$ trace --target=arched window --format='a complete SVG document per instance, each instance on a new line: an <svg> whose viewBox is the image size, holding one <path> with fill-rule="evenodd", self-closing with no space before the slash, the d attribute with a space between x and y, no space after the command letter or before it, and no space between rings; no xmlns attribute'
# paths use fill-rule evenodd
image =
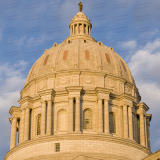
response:
<svg viewBox="0 0 160 160"><path fill-rule="evenodd" d="M40 135L41 133L41 115L40 113L37 117L37 135Z"/></svg>
<svg viewBox="0 0 160 160"><path fill-rule="evenodd" d="M116 126L115 115L112 111L110 114L109 112L109 127L110 133L116 133Z"/></svg>
<svg viewBox="0 0 160 160"><path fill-rule="evenodd" d="M83 112L83 129L93 129L92 120L92 110L90 109L85 109Z"/></svg>

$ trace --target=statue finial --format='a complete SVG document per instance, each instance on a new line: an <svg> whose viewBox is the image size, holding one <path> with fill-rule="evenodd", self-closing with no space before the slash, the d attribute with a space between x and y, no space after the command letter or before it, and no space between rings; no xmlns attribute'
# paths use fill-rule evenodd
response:
<svg viewBox="0 0 160 160"><path fill-rule="evenodd" d="M79 4L78 3L79 7L79 12L82 12L83 6L81 2L81 0Z"/></svg>

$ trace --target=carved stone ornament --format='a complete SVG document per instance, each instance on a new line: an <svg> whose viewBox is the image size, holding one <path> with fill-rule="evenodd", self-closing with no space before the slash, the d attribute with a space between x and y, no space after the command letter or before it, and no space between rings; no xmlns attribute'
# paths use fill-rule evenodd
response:
<svg viewBox="0 0 160 160"><path fill-rule="evenodd" d="M119 110L115 107L113 105L110 109L110 112L112 112L116 114L118 111Z"/></svg>
<svg viewBox="0 0 160 160"><path fill-rule="evenodd" d="M116 82L112 80L106 80L106 83L105 81L107 88L112 88L110 89L116 90L117 88Z"/></svg>
<svg viewBox="0 0 160 160"><path fill-rule="evenodd" d="M109 80L108 85L110 88L115 88L116 84L115 82L111 81L110 82Z"/></svg>
<svg viewBox="0 0 160 160"><path fill-rule="evenodd" d="M51 69L53 73L55 70L55 68L53 67Z"/></svg>
<svg viewBox="0 0 160 160"><path fill-rule="evenodd" d="M82 80L82 84L93 84L94 86L95 82L95 78L93 77L83 77Z"/></svg>
<svg viewBox="0 0 160 160"><path fill-rule="evenodd" d="M79 65L75 64L73 66L74 69L78 68L78 66Z"/></svg>
<svg viewBox="0 0 160 160"><path fill-rule="evenodd" d="M37 89L38 91L47 89L47 82L40 82L37 87Z"/></svg>
<svg viewBox="0 0 160 160"><path fill-rule="evenodd" d="M99 65L97 66L98 70L101 70L103 68Z"/></svg>
<svg viewBox="0 0 160 160"><path fill-rule="evenodd" d="M132 89L126 86L125 87L125 93L131 94L132 93Z"/></svg>
<svg viewBox="0 0 160 160"><path fill-rule="evenodd" d="M68 77L64 78L57 78L57 86L62 85L70 84L70 78Z"/></svg>

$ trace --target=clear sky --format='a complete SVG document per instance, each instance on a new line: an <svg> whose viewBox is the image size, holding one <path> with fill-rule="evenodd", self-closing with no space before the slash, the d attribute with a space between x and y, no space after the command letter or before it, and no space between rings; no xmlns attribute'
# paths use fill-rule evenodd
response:
<svg viewBox="0 0 160 160"><path fill-rule="evenodd" d="M19 106L18 101L20 98L20 92L24 86L25 80L30 69L34 63L44 52L44 50L52 47L54 43L62 43L69 35L69 23L79 10L78 4L80 0L61 0L57 1L53 0L29 0L25 1L5 0L0 0L0 159L3 159L4 155L9 151L10 143L10 123L8 119L10 116L8 112L11 106ZM151 150L154 152L160 149L160 67L160 0L86 0L81 0L83 5L83 13L89 17L92 24L91 36L109 47L113 47L115 52L117 52L126 62L128 64L142 98L141 102L145 102L149 106L150 110L147 112L152 114L152 119L150 127L151 139Z"/></svg>

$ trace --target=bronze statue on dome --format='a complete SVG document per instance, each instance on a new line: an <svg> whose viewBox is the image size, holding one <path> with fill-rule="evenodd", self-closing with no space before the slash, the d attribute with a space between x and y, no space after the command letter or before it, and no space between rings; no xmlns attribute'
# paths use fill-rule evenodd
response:
<svg viewBox="0 0 160 160"><path fill-rule="evenodd" d="M81 0L79 4L78 3L79 7L79 12L82 12L83 6L81 2Z"/></svg>

